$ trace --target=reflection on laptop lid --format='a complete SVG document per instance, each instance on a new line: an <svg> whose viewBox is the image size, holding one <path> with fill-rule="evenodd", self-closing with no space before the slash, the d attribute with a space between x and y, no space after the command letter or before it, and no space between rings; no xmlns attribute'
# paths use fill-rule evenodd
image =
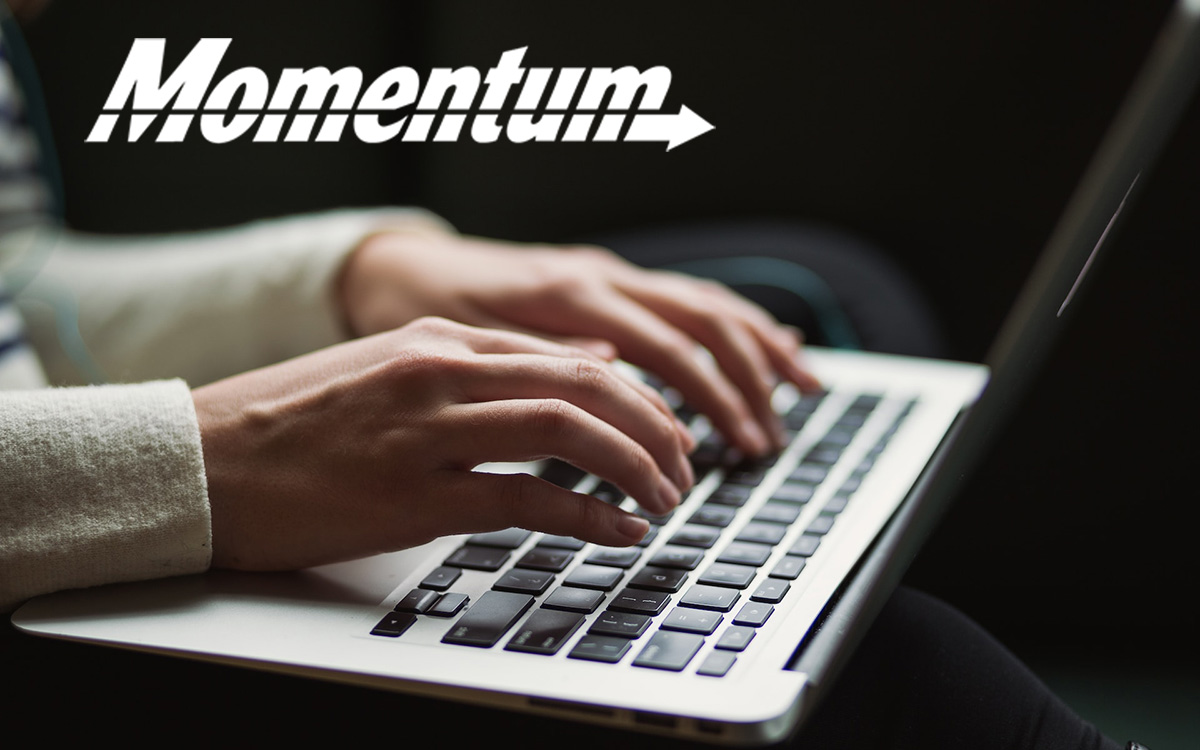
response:
<svg viewBox="0 0 1200 750"><path fill-rule="evenodd" d="M812 364L830 391L812 400L781 388L776 400L792 441L780 456L765 463L740 462L726 453L700 417L692 424L701 441L695 490L670 517L654 519L654 534L636 548L610 549L521 530L443 539L414 550L289 574L263 575L222 573L61 593L30 602L13 619L31 633L228 662L712 742L746 744L776 741L792 733L817 702L989 438L1045 358L1082 272L1177 121L1197 77L1199 0L1175 8L1146 65L1002 329L984 366L847 352L812 351ZM546 479L616 503L630 502L605 483L555 463L514 468L541 471Z"/></svg>

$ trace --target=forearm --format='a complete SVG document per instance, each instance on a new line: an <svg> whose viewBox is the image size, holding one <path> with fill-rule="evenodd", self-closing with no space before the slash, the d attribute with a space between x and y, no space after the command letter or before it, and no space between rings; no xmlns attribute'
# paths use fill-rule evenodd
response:
<svg viewBox="0 0 1200 750"><path fill-rule="evenodd" d="M348 335L335 296L335 280L346 258L369 233L391 228L409 231L444 231L447 226L434 216L414 209L340 211L264 221L224 230L152 237L102 237L68 232L61 235L40 274L19 298L33 342L53 383L78 383L84 379L59 343L55 316L70 315L70 307L77 305L81 339L94 363L109 381L124 382L179 376L196 385L285 359L343 340Z"/></svg>

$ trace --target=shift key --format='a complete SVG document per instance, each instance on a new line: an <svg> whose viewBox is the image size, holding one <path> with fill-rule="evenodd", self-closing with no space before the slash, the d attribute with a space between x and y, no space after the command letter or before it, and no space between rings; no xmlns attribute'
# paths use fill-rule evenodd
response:
<svg viewBox="0 0 1200 750"><path fill-rule="evenodd" d="M532 604L535 598L530 595L496 591L488 591L483 594L441 640L445 643L473 646L486 648L495 645Z"/></svg>

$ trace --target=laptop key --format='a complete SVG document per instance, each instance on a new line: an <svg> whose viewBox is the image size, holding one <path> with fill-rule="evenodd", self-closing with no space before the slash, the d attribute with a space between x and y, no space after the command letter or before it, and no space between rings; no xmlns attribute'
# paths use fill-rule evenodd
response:
<svg viewBox="0 0 1200 750"><path fill-rule="evenodd" d="M370 631L372 635L387 637L399 637L418 620L414 614L391 612L384 616L374 628Z"/></svg>
<svg viewBox="0 0 1200 750"><path fill-rule="evenodd" d="M819 464L805 463L800 463L791 473L789 477L790 481L815 485L823 482L827 475L829 470L827 466Z"/></svg>
<svg viewBox="0 0 1200 750"><path fill-rule="evenodd" d="M666 592L660 592L626 588L616 596L609 605L610 609L641 614L656 615L661 613L671 598Z"/></svg>
<svg viewBox="0 0 1200 750"><path fill-rule="evenodd" d="M452 592L443 594L433 606L424 613L430 616L443 617L452 617L456 615L465 607L470 598L465 594Z"/></svg>
<svg viewBox="0 0 1200 750"><path fill-rule="evenodd" d="M806 558L795 556L788 556L781 559L775 566L768 575L773 579L794 580L797 578L804 568L806 563Z"/></svg>
<svg viewBox="0 0 1200 750"><path fill-rule="evenodd" d="M550 572L513 568L505 573L501 578L494 583L492 588L498 591L539 595L547 590L554 579L554 575Z"/></svg>
<svg viewBox="0 0 1200 750"><path fill-rule="evenodd" d="M714 503L706 503L693 513L687 523L692 524L725 528L737 514L737 508L731 506Z"/></svg>
<svg viewBox="0 0 1200 750"><path fill-rule="evenodd" d="M752 542L771 545L777 544L786 534L788 527L782 524L757 521L751 521L744 526L735 538L737 541Z"/></svg>
<svg viewBox="0 0 1200 750"><path fill-rule="evenodd" d="M713 545L721 534L721 529L708 526L685 524L677 530L670 540L669 544L707 549Z"/></svg>
<svg viewBox="0 0 1200 750"><path fill-rule="evenodd" d="M743 542L735 541L728 544L722 552L717 557L718 562L746 565L757 567L765 563L772 553L772 546L751 542Z"/></svg>
<svg viewBox="0 0 1200 750"><path fill-rule="evenodd" d="M740 597L740 593L734 589L706 585L696 584L687 591L680 600L681 605L691 607L726 612L730 611Z"/></svg>
<svg viewBox="0 0 1200 750"><path fill-rule="evenodd" d="M601 635L593 635L589 633L584 635L568 655L569 658L611 663L619 662L631 648L631 643L628 639Z"/></svg>
<svg viewBox="0 0 1200 750"><path fill-rule="evenodd" d="M628 496L615 485L606 481L601 483L589 493L591 496L601 500L612 505L618 505Z"/></svg>
<svg viewBox="0 0 1200 750"><path fill-rule="evenodd" d="M468 538L467 543L473 545L491 547L498 547L506 549L516 549L528 539L532 532L518 528L511 528L497 531L475 534Z"/></svg>
<svg viewBox="0 0 1200 750"><path fill-rule="evenodd" d="M729 587L741 589L747 587L757 574L757 568L741 565L717 562L713 564L706 569L698 579L699 583L716 586Z"/></svg>
<svg viewBox="0 0 1200 750"><path fill-rule="evenodd" d="M703 635L711 635L724 619L722 614L705 610L682 607L675 607L664 619L660 625L660 629L697 633Z"/></svg>
<svg viewBox="0 0 1200 750"><path fill-rule="evenodd" d="M658 630L632 663L636 666L673 671L682 671L703 645L704 636L692 633Z"/></svg>
<svg viewBox="0 0 1200 750"><path fill-rule="evenodd" d="M436 591L446 591L455 583L462 574L462 569L448 566L439 566L429 573L420 583L420 587Z"/></svg>
<svg viewBox="0 0 1200 750"><path fill-rule="evenodd" d="M586 476L586 472L573 465L557 459L551 459L547 463L545 468L540 475L541 478L564 489L572 489Z"/></svg>
<svg viewBox="0 0 1200 750"><path fill-rule="evenodd" d="M821 511L825 513L837 514L843 511L847 505L849 500L849 494L838 491L825 505Z"/></svg>
<svg viewBox="0 0 1200 750"><path fill-rule="evenodd" d="M557 652L584 622L584 616L577 613L543 609L538 609L521 626L505 646L505 650L546 655L551 655Z"/></svg>
<svg viewBox="0 0 1200 750"><path fill-rule="evenodd" d="M652 621L651 617L647 615L621 612L607 610L599 615L588 630L590 634L606 636L613 636L630 639L637 639L646 632Z"/></svg>
<svg viewBox="0 0 1200 750"><path fill-rule="evenodd" d="M754 487L735 485L722 485L715 489L706 502L733 507L741 507L746 503L753 491Z"/></svg>
<svg viewBox="0 0 1200 750"><path fill-rule="evenodd" d="M632 567L637 561L643 551L637 547L623 548L614 548L598 547L590 553L586 560L587 563L624 568Z"/></svg>
<svg viewBox="0 0 1200 750"><path fill-rule="evenodd" d="M815 491L815 484L804 482L786 482L774 491L770 500L787 503L793 503L799 505L806 503L811 499Z"/></svg>
<svg viewBox="0 0 1200 750"><path fill-rule="evenodd" d="M759 585L750 596L751 600L773 604L781 602L784 596L790 588L790 584L785 580L781 580L777 578L768 578Z"/></svg>
<svg viewBox="0 0 1200 750"><path fill-rule="evenodd" d="M654 541L657 538L660 527L652 524L649 528L647 532L639 542L634 546L641 548L648 548Z"/></svg>
<svg viewBox="0 0 1200 750"><path fill-rule="evenodd" d="M441 640L445 643L490 648L506 633L533 603L534 599L531 595L496 591L487 591L480 598L451 628Z"/></svg>
<svg viewBox="0 0 1200 750"><path fill-rule="evenodd" d="M805 531L806 534L825 534L831 529L837 516L830 514L821 514L813 521Z"/></svg>
<svg viewBox="0 0 1200 750"><path fill-rule="evenodd" d="M752 627L736 625L730 625L722 634L713 648L732 651L741 651L745 649L756 634L757 631Z"/></svg>
<svg viewBox="0 0 1200 750"><path fill-rule="evenodd" d="M738 625L754 627L759 627L763 625L774 611L773 605L765 603L752 601L745 604L739 611L733 620L734 624Z"/></svg>
<svg viewBox="0 0 1200 750"><path fill-rule="evenodd" d="M573 537L558 535L545 535L538 541L538 546L577 551L582 549L587 544L583 541Z"/></svg>
<svg viewBox="0 0 1200 750"><path fill-rule="evenodd" d="M651 513L640 507L635 512L636 515L647 520L653 526L662 526L669 522L673 516L673 511L660 515Z"/></svg>
<svg viewBox="0 0 1200 750"><path fill-rule="evenodd" d="M687 576L687 571L676 569L652 567L648 566L636 574L630 581L628 585L633 588L638 588L672 593L679 590Z"/></svg>
<svg viewBox="0 0 1200 750"><path fill-rule="evenodd" d="M812 448L804 457L803 461L807 463L822 464L826 466L831 466L837 463L843 452L843 447L841 446L820 443Z"/></svg>
<svg viewBox="0 0 1200 750"><path fill-rule="evenodd" d="M395 611L415 614L419 614L423 613L430 608L439 597L437 592L431 590L418 588L410 591L398 602L394 608Z"/></svg>
<svg viewBox="0 0 1200 750"><path fill-rule="evenodd" d="M542 604L543 608L569 611L589 614L594 611L605 598L604 593L596 590L572 587L560 587L553 591Z"/></svg>
<svg viewBox="0 0 1200 750"><path fill-rule="evenodd" d="M573 553L568 550L550 548L538 545L530 550L515 564L520 567L561 573L573 558Z"/></svg>
<svg viewBox="0 0 1200 750"><path fill-rule="evenodd" d="M582 564L573 570L562 583L568 586L605 591L612 591L624 575L623 569L613 567Z"/></svg>
<svg viewBox="0 0 1200 750"><path fill-rule="evenodd" d="M497 571L509 560L511 553L508 549L486 547L470 545L464 545L447 558L445 562L448 566L486 571Z"/></svg>
<svg viewBox="0 0 1200 750"><path fill-rule="evenodd" d="M696 568L705 555L701 549L678 547L664 545L653 557L648 564L660 567L676 568L686 570L692 570Z"/></svg>
<svg viewBox="0 0 1200 750"><path fill-rule="evenodd" d="M729 651L712 651L708 655L697 669L696 674L706 676L721 677L728 673L736 661L736 653Z"/></svg>
<svg viewBox="0 0 1200 750"><path fill-rule="evenodd" d="M766 522L782 524L792 524L803 510L799 505L793 503L774 501L765 502L752 519L757 522Z"/></svg>
<svg viewBox="0 0 1200 750"><path fill-rule="evenodd" d="M813 555L820 544L822 537L815 534L803 533L795 542L786 554L795 556L806 557Z"/></svg>
<svg viewBox="0 0 1200 750"><path fill-rule="evenodd" d="M760 464L747 462L731 468L727 474L725 482L733 484L747 486L752 489L762 483L765 476L770 467L769 463Z"/></svg>

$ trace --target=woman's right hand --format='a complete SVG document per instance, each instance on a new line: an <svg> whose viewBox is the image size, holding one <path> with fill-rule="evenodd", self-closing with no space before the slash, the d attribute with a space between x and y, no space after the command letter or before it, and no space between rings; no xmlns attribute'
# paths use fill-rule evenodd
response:
<svg viewBox="0 0 1200 750"><path fill-rule="evenodd" d="M616 484L652 514L672 510L693 479L687 456L693 441L658 394L589 352L524 334L471 327L436 318L423 318L390 332L364 338L198 388L193 393L201 434L212 514L214 566L253 570L293 569L415 546L444 535L522 527L611 546L636 544L649 529L646 521L600 500L559 488L533 476L473 472L479 464L557 457Z"/></svg>

